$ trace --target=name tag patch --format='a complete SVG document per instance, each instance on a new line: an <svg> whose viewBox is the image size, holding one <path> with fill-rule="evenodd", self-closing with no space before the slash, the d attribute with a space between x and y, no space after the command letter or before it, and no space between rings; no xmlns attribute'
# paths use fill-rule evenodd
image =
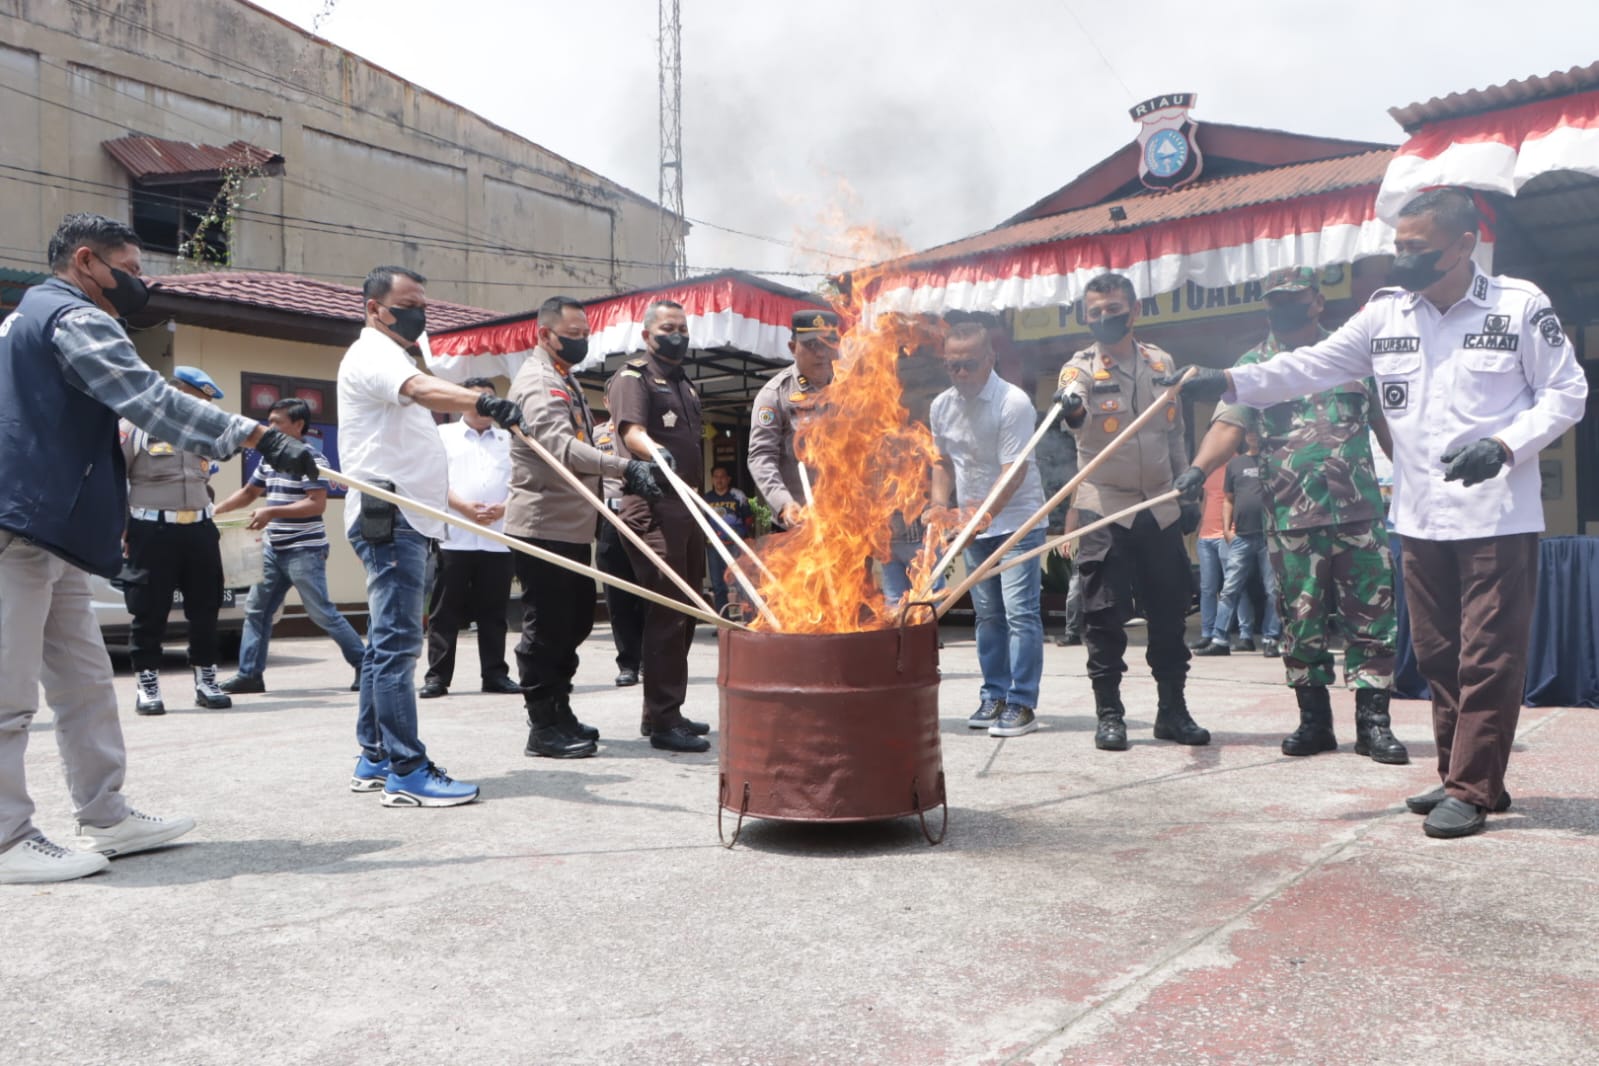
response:
<svg viewBox="0 0 1599 1066"><path fill-rule="evenodd" d="M1469 349L1484 349L1506 351L1517 351L1519 342L1519 335L1504 333L1485 333L1483 334L1465 334L1464 339L1464 348Z"/></svg>
<svg viewBox="0 0 1599 1066"><path fill-rule="evenodd" d="M1121 390L1120 384L1115 382L1097 382L1092 385L1092 393L1119 393Z"/></svg>
<svg viewBox="0 0 1599 1066"><path fill-rule="evenodd" d="M1385 337L1375 338L1371 341L1370 355L1405 353L1415 353L1420 351L1420 336L1402 336L1400 337Z"/></svg>
<svg viewBox="0 0 1599 1066"><path fill-rule="evenodd" d="M1402 410L1408 408L1408 382L1401 380L1384 382L1381 386L1382 405L1385 410Z"/></svg>

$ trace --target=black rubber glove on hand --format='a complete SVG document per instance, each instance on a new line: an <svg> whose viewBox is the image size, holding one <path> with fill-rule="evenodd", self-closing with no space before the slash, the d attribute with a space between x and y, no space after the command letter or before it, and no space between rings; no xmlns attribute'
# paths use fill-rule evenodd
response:
<svg viewBox="0 0 1599 1066"><path fill-rule="evenodd" d="M522 411L518 405L508 399L485 393L479 395L475 407L478 414L491 419L501 427L508 430L514 430L522 425Z"/></svg>
<svg viewBox="0 0 1599 1066"><path fill-rule="evenodd" d="M257 449L265 460L278 472L304 478L315 479L321 476L316 460L316 453L302 442L274 428L269 428L262 435L257 445Z"/></svg>
<svg viewBox="0 0 1599 1066"><path fill-rule="evenodd" d="M1462 481L1463 486L1469 487L1494 478L1508 461L1509 457L1503 445L1493 438L1484 438L1444 454L1440 459L1445 467L1445 481Z"/></svg>
<svg viewBox="0 0 1599 1066"><path fill-rule="evenodd" d="M1180 503L1180 511L1179 524L1181 532L1185 535L1193 533L1200 524L1202 516L1202 508L1198 503L1185 501Z"/></svg>
<svg viewBox="0 0 1599 1066"><path fill-rule="evenodd" d="M1053 402L1060 405L1062 410L1062 416L1058 426L1063 430L1069 425L1079 423L1086 406L1081 396L1066 389L1060 389L1054 395Z"/></svg>
<svg viewBox="0 0 1599 1066"><path fill-rule="evenodd" d="M1224 370L1202 367L1191 367L1156 376L1154 382L1164 388L1177 385L1191 369L1192 374L1181 386L1180 396L1185 399L1215 402L1231 388Z"/></svg>
<svg viewBox="0 0 1599 1066"><path fill-rule="evenodd" d="M654 464L643 460L634 459L628 461L623 481L626 492L654 501L663 498L663 489Z"/></svg>
<svg viewBox="0 0 1599 1066"><path fill-rule="evenodd" d="M1206 474L1195 466L1191 466L1175 478L1173 485L1178 492L1180 501L1185 504L1189 503L1197 504L1201 501Z"/></svg>

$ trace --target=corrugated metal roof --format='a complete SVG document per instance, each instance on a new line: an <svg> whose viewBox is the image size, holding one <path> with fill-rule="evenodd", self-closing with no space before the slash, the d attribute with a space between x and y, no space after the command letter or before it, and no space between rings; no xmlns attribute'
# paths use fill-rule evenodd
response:
<svg viewBox="0 0 1599 1066"><path fill-rule="evenodd" d="M919 253L891 264L894 269L915 267L1008 248L1043 244L1072 238L1115 233L1265 203L1379 183L1395 149L1382 149L1354 155L1276 168L1198 183L1168 193L1136 196L1001 227ZM1126 219L1112 221L1109 211L1118 207L1125 211Z"/></svg>
<svg viewBox="0 0 1599 1066"><path fill-rule="evenodd" d="M1599 88L1599 61L1586 66L1510 81L1500 85L1454 93L1401 107L1390 108L1389 113L1408 134L1422 126L1445 119L1506 108L1533 101Z"/></svg>
<svg viewBox="0 0 1599 1066"><path fill-rule="evenodd" d="M364 302L359 288L287 273L217 271L147 277L159 294L231 303L347 322L362 322ZM499 316L499 312L431 299L426 303L430 329L439 331L482 322Z"/></svg>
<svg viewBox="0 0 1599 1066"><path fill-rule="evenodd" d="M147 184L166 184L213 178L230 169L249 168L272 174L282 173L284 158L271 150L237 140L225 146L217 146L134 135L101 142L102 146L137 181Z"/></svg>

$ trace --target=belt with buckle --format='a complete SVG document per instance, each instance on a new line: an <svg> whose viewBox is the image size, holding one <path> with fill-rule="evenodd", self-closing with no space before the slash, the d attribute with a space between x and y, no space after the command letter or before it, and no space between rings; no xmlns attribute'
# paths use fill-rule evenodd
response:
<svg viewBox="0 0 1599 1066"><path fill-rule="evenodd" d="M182 525L195 524L210 519L212 515L212 508L208 506L204 509L164 510L137 508L130 508L130 517L140 520Z"/></svg>

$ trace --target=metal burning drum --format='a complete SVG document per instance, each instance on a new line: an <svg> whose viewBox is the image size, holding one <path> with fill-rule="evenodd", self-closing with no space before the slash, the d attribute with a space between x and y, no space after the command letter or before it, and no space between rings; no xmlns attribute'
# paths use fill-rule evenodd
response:
<svg viewBox="0 0 1599 1066"><path fill-rule="evenodd" d="M938 713L938 636L932 622L893 629L833 634L790 634L728 629L720 630L720 807L744 817L813 822L865 822L917 815L932 844L943 839L928 832L924 812L945 802Z"/></svg>

